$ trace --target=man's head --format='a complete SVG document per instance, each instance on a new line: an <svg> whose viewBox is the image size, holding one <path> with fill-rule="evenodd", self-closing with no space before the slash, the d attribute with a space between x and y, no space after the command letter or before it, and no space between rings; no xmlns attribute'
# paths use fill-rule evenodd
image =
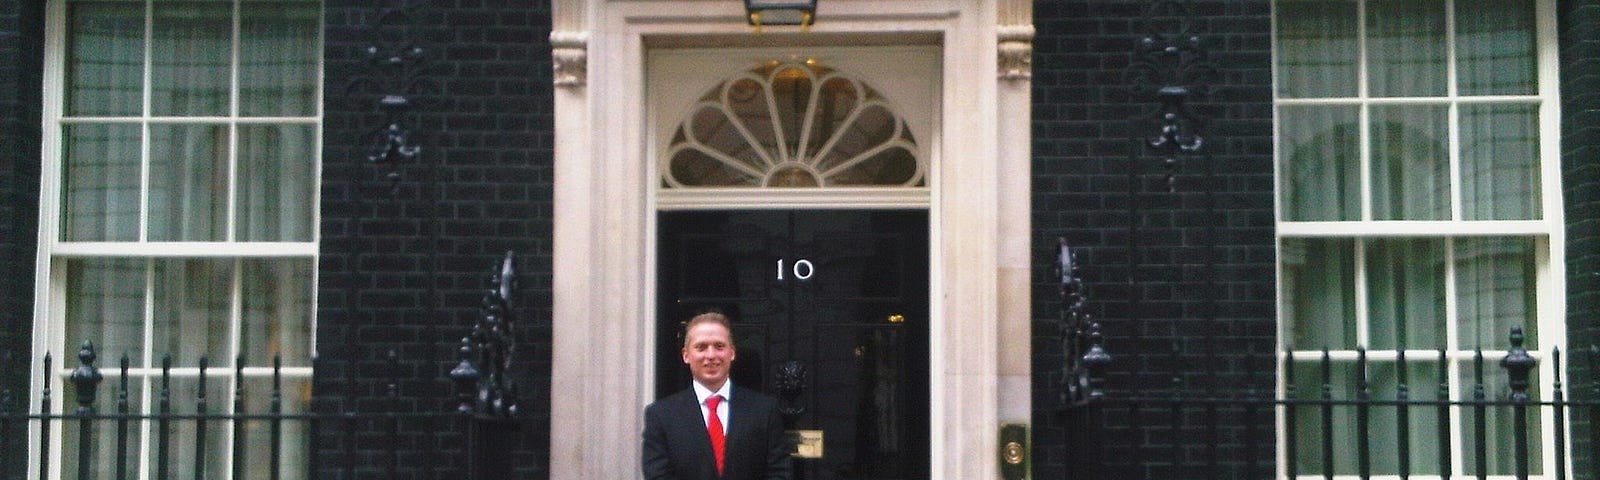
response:
<svg viewBox="0 0 1600 480"><path fill-rule="evenodd" d="M730 368L736 354L727 317L719 313L712 312L698 315L687 321L685 333L685 342L682 352L683 361L689 366L695 381L712 390L719 390L728 378Z"/></svg>

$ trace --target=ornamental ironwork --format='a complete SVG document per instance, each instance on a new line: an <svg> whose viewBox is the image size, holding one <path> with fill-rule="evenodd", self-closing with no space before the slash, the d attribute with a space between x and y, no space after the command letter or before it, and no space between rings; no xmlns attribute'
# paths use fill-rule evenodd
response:
<svg viewBox="0 0 1600 480"><path fill-rule="evenodd" d="M783 403L779 410L787 419L792 420L807 411L805 406L797 401L803 392L808 381L808 371L804 364L798 361L791 360L779 364L775 386Z"/></svg>
<svg viewBox="0 0 1600 480"><path fill-rule="evenodd" d="M518 415L518 386L510 375L516 345L515 336L516 319L512 301L516 286L515 256L513 252L507 252L491 281L491 287L484 296L481 314L471 333L460 341L458 364L448 374L456 387L459 413L490 417L508 418Z"/></svg>
<svg viewBox="0 0 1600 480"><path fill-rule="evenodd" d="M374 24L367 28L372 38L364 49L365 63L368 74L354 79L350 86L351 90L377 90L374 104L383 117L382 125L362 135L365 161L384 171L382 178L390 183L390 195L398 193L403 167L418 160L423 150L418 138L420 134L409 121L416 102L415 95L435 89L429 76L433 54L419 39L419 11L427 2L401 0L398 6L384 8L378 13Z"/></svg>
<svg viewBox="0 0 1600 480"><path fill-rule="evenodd" d="M1075 255L1064 239L1059 239L1056 263L1056 275L1059 280L1059 291L1062 303L1058 325L1062 340L1062 347L1066 361L1060 380L1061 402L1065 405L1078 405L1103 397L1104 370L1113 360L1104 347L1100 325L1092 320L1091 316L1086 310L1088 295L1084 282L1078 277L1078 267Z"/></svg>
<svg viewBox="0 0 1600 480"><path fill-rule="evenodd" d="M1217 77L1217 67L1209 58L1208 51L1197 27L1199 23L1185 2L1168 0L1151 3L1143 12L1144 31L1135 48L1131 63L1125 72L1125 78L1135 101L1155 99L1159 104L1158 111L1144 119L1159 125L1158 130L1143 141L1144 149L1161 158L1168 191L1176 191L1176 173L1185 157L1200 154L1207 144L1203 133L1206 119L1190 109L1189 100L1209 95L1212 81Z"/></svg>

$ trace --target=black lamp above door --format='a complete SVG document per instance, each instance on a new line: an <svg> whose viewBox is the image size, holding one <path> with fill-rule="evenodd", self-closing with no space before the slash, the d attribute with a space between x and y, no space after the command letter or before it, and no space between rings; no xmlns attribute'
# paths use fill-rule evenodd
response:
<svg viewBox="0 0 1600 480"><path fill-rule="evenodd" d="M798 25L804 28L814 24L816 9L819 0L744 0L749 25L758 28L764 25Z"/></svg>

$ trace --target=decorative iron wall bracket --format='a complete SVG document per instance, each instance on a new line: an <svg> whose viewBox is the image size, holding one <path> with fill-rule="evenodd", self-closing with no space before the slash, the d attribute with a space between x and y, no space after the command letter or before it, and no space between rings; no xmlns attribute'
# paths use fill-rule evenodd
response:
<svg viewBox="0 0 1600 480"><path fill-rule="evenodd" d="M1191 110L1189 104L1192 99L1209 95L1211 84L1217 76L1217 67L1211 62L1205 45L1196 31L1196 22L1184 1L1166 0L1151 3L1144 11L1142 19L1146 33L1139 39L1125 77L1135 101L1152 97L1160 104L1155 113L1141 118L1159 125L1159 130L1142 142L1147 151L1161 158L1168 191L1176 191L1176 175L1184 157L1202 154L1206 143L1203 135L1205 119Z"/></svg>
<svg viewBox="0 0 1600 480"><path fill-rule="evenodd" d="M361 138L366 161L384 171L382 178L390 183L390 196L396 195L403 177L403 167L418 161L423 149L418 139L421 135L410 126L410 117L416 103L414 96L436 89L429 76L432 63L432 52L417 40L418 11L426 2L402 0L399 6L381 9L374 24L368 27L372 40L365 49L367 75L354 78L347 89L352 93L361 90L376 91L375 105L383 118L381 126L367 132Z"/></svg>

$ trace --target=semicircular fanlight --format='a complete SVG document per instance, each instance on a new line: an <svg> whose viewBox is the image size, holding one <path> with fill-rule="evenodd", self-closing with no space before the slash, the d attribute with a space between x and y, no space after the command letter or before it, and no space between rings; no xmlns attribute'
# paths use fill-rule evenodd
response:
<svg viewBox="0 0 1600 480"><path fill-rule="evenodd" d="M663 188L736 187L924 187L926 168L913 134L885 98L863 82L812 61L769 61L724 81L699 98L676 129L661 159Z"/></svg>

